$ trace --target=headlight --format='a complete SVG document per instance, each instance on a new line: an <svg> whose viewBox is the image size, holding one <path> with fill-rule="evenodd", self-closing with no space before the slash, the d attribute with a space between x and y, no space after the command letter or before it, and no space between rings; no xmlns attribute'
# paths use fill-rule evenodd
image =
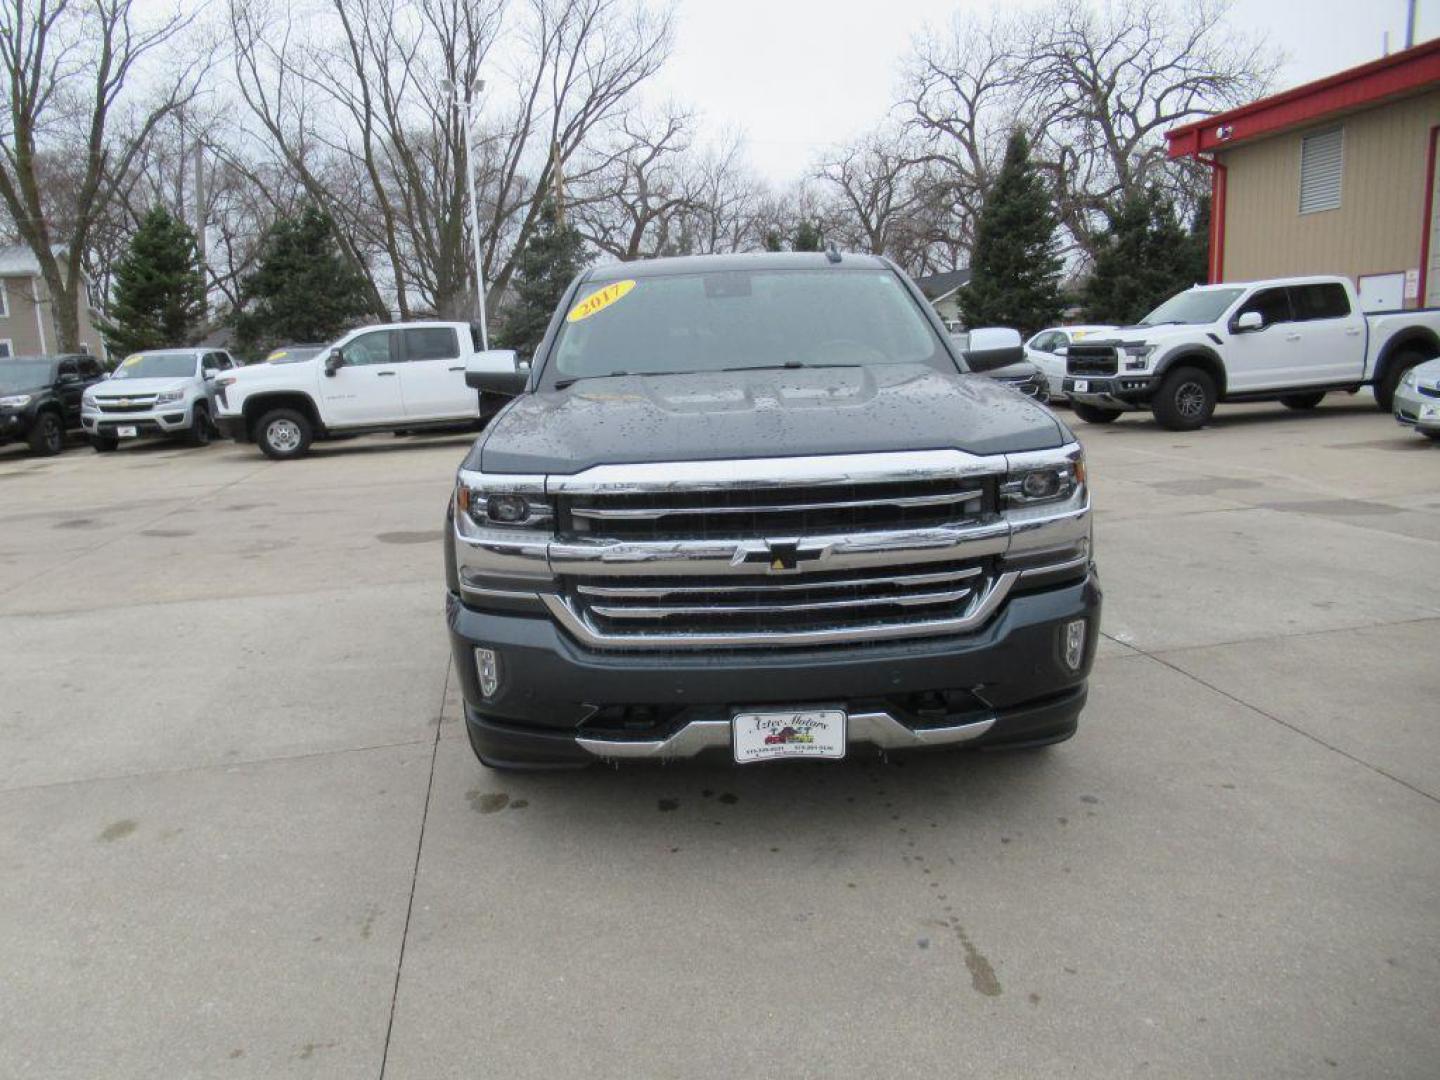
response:
<svg viewBox="0 0 1440 1080"><path fill-rule="evenodd" d="M160 392L156 398L156 405L162 405L176 403L184 401L185 394L183 390L170 390Z"/></svg>
<svg viewBox="0 0 1440 1080"><path fill-rule="evenodd" d="M32 395L13 395L9 396L0 397L0 407L17 408L22 408L30 403L32 399Z"/></svg>
<svg viewBox="0 0 1440 1080"><path fill-rule="evenodd" d="M1012 455L1009 472L1000 489L1002 499L1011 506L1028 506L1040 503L1050 503L1068 500L1083 490L1086 484L1086 471L1083 451L1077 444L1060 450Z"/></svg>
<svg viewBox="0 0 1440 1080"><path fill-rule="evenodd" d="M1149 358L1155 350L1157 346L1153 344L1143 343L1127 343L1120 347L1126 358L1126 370L1140 370L1147 366Z"/></svg>
<svg viewBox="0 0 1440 1080"><path fill-rule="evenodd" d="M476 474L462 473L456 492L456 506L475 526L538 530L553 528L554 512L549 502L533 483L511 482L500 476L479 479Z"/></svg>

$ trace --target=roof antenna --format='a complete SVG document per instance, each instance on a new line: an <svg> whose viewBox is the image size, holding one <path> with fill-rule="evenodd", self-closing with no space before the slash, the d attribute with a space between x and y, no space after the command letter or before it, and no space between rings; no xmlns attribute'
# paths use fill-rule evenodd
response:
<svg viewBox="0 0 1440 1080"><path fill-rule="evenodd" d="M826 252L826 256L828 261L833 264L837 264L842 261L842 257L834 241L833 240L827 243Z"/></svg>

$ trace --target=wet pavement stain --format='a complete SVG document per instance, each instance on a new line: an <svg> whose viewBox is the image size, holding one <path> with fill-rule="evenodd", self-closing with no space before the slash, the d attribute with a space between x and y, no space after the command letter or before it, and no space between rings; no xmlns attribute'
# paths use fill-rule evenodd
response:
<svg viewBox="0 0 1440 1080"><path fill-rule="evenodd" d="M76 518L57 523L53 528L60 529L67 529L78 528L96 525L97 523L94 519L86 518Z"/></svg>
<svg viewBox="0 0 1440 1080"><path fill-rule="evenodd" d="M1262 503L1259 508L1288 513L1296 513L1319 516L1355 516L1388 515L1400 513L1400 508L1372 501L1355 499L1336 499L1311 501Z"/></svg>
<svg viewBox="0 0 1440 1080"><path fill-rule="evenodd" d="M364 940L368 940L371 938L375 921L380 913L381 909L372 904L360 924L360 937Z"/></svg>
<svg viewBox="0 0 1440 1080"><path fill-rule="evenodd" d="M163 538L183 538L195 535L192 531L184 530L150 529L141 531L141 535L148 537Z"/></svg>
<svg viewBox="0 0 1440 1080"><path fill-rule="evenodd" d="M722 804L731 805L737 804L739 800L737 795L727 792L719 796L719 800Z"/></svg>
<svg viewBox="0 0 1440 1080"><path fill-rule="evenodd" d="M527 799L522 798L513 800L508 807L512 810L522 810L528 807L529 803Z"/></svg>
<svg viewBox="0 0 1440 1080"><path fill-rule="evenodd" d="M500 792L483 792L478 789L473 789L465 795L473 810L479 813L486 814L494 813L503 809L509 804L510 800L508 793Z"/></svg>
<svg viewBox="0 0 1440 1080"><path fill-rule="evenodd" d="M243 1057L245 1052L243 1048L236 1048L231 1050L228 1056L231 1060L234 1060Z"/></svg>
<svg viewBox="0 0 1440 1080"><path fill-rule="evenodd" d="M1263 486L1260 482L1252 480L1220 477L1204 477L1200 478L1151 482L1146 485L1161 493L1185 496L1203 496L1212 495L1229 490L1242 490L1259 488Z"/></svg>
<svg viewBox="0 0 1440 1080"><path fill-rule="evenodd" d="M658 810L661 812L672 812L677 810L679 806L679 802L677 799L663 798L658 800Z"/></svg>
<svg viewBox="0 0 1440 1080"><path fill-rule="evenodd" d="M421 544L437 542L441 539L441 535L435 531L398 531L378 534L376 538L382 543L393 544Z"/></svg>
<svg viewBox="0 0 1440 1080"><path fill-rule="evenodd" d="M132 819L124 819L111 824L105 828L99 836L99 841L107 843L122 839L134 833L138 827L138 823Z"/></svg>
<svg viewBox="0 0 1440 1080"><path fill-rule="evenodd" d="M952 917L950 921L954 933L965 952L965 964L971 975L972 987L983 996L996 997L1002 995L1002 988L990 961L974 944L956 918Z"/></svg>

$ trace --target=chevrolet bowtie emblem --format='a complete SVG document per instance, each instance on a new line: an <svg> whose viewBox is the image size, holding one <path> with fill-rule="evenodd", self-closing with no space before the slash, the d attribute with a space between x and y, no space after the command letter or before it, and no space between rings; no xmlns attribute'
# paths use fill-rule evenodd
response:
<svg viewBox="0 0 1440 1080"><path fill-rule="evenodd" d="M748 563L766 562L771 572L797 571L801 563L815 561L825 557L825 548L814 548L802 549L797 541L768 541L763 549L755 549L744 551L736 561Z"/></svg>

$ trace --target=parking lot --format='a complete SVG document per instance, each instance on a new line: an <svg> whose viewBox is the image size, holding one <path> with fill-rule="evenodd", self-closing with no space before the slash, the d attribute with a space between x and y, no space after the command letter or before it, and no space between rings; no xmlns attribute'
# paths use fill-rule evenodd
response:
<svg viewBox="0 0 1440 1080"><path fill-rule="evenodd" d="M1434 1077L1440 1057L1440 665L1440 448L1399 429L1364 396L1332 398L1314 415L1267 406L1223 407L1210 429L1176 436L1141 414L1106 428L1080 426L1095 490L1105 636L1078 738L1048 751L733 769L695 767L534 775L492 774L476 764L465 739L442 621L441 513L467 437L371 438L326 445L304 461L274 465L250 447L145 445L102 457L80 446L53 460L0 449L0 1072L17 1077L887 1076Z"/></svg>

